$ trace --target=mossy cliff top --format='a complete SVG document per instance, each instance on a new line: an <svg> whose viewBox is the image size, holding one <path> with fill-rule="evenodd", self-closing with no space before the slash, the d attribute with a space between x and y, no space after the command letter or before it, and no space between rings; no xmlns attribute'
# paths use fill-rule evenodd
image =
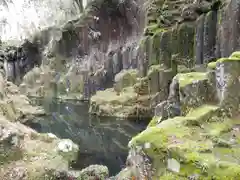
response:
<svg viewBox="0 0 240 180"><path fill-rule="evenodd" d="M207 80L207 75L206 73L196 72L191 72L189 73L181 73L177 74L177 76L179 83L180 87L183 87L187 85L198 81Z"/></svg>
<svg viewBox="0 0 240 180"><path fill-rule="evenodd" d="M232 62L237 61L235 62L240 62L240 51L235 51L237 52L233 52L228 58L221 58L214 62L212 62L208 63L208 68L211 69L215 69L217 64L220 63Z"/></svg>
<svg viewBox="0 0 240 180"><path fill-rule="evenodd" d="M194 21L202 14L218 8L222 3L221 1L197 1L189 0L191 1L163 0L149 0L145 3L145 7L147 11L147 14L148 26L145 31L147 34L151 33L153 34L159 31L159 29L166 29L184 21L188 22L190 21Z"/></svg>

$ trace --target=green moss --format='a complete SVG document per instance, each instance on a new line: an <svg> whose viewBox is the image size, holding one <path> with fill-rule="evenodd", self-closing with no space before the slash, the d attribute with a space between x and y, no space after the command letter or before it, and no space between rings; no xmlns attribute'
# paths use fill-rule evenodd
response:
<svg viewBox="0 0 240 180"><path fill-rule="evenodd" d="M166 32L168 30L163 28L159 28L154 31L154 36L157 36L163 32Z"/></svg>
<svg viewBox="0 0 240 180"><path fill-rule="evenodd" d="M20 150L22 149L20 149L16 147L17 148L1 148L0 151L0 166L11 162L19 160L23 158L23 152ZM1 143L0 145L1 147Z"/></svg>
<svg viewBox="0 0 240 180"><path fill-rule="evenodd" d="M206 66L210 69L215 69L216 67L217 62L212 62L208 63L208 66Z"/></svg>
<svg viewBox="0 0 240 180"><path fill-rule="evenodd" d="M150 148L144 150L144 152L152 158L155 166L161 169L162 172L159 179L183 178L184 179L192 175L198 175L200 179L208 180L213 179L229 179L236 180L239 175L239 165L236 164L236 159L239 155L240 150L237 148L229 148L229 146L214 147L216 142L210 138L205 139L201 135L204 129L207 130L205 121L201 121L204 125L197 129L192 127L187 127L185 122L191 120L192 117L202 117L202 114L217 110L218 108L214 106L203 106L203 107L191 113L190 117L175 117L175 118L166 120L154 127L150 126L144 131L132 139L129 145L140 146L146 142L151 144ZM164 162L165 157L176 159L180 164L180 172L172 174L165 171L164 173L164 168L158 162ZM225 125L221 125L221 122L212 122L209 124L208 128L215 136L229 130L230 125L228 120L222 122ZM215 140L222 140L220 137ZM155 119L152 120L154 123Z"/></svg>
<svg viewBox="0 0 240 180"><path fill-rule="evenodd" d="M194 82L194 81L198 81L207 80L207 75L206 73L196 72L192 72L188 73L181 73L177 74L177 79L178 77L180 87L183 87Z"/></svg>
<svg viewBox="0 0 240 180"><path fill-rule="evenodd" d="M200 122L208 121L219 109L219 107L218 106L208 105L203 105L191 111L187 114L187 117L190 117L195 119Z"/></svg>
<svg viewBox="0 0 240 180"><path fill-rule="evenodd" d="M214 171L210 172L210 177L211 175L212 179L217 180L221 180L225 179L230 180L238 180L240 176L240 165L239 165L225 162L221 162L219 165L220 168L216 168Z"/></svg>
<svg viewBox="0 0 240 180"><path fill-rule="evenodd" d="M235 51L237 52L233 52L230 57L230 59L236 60L240 60L240 51Z"/></svg>
<svg viewBox="0 0 240 180"><path fill-rule="evenodd" d="M145 31L149 31L152 32L156 30L157 29L159 29L159 24L154 24L147 26L145 29Z"/></svg>
<svg viewBox="0 0 240 180"><path fill-rule="evenodd" d="M159 65L153 65L149 67L151 68L149 68L147 76L150 76L152 73L159 72L162 70L164 70L164 66L161 64L162 65L157 64Z"/></svg>
<svg viewBox="0 0 240 180"><path fill-rule="evenodd" d="M147 128L156 126L157 125L157 121L158 121L160 117L156 116L154 116L148 125Z"/></svg>
<svg viewBox="0 0 240 180"><path fill-rule="evenodd" d="M163 28L158 24L154 24L147 26L144 31L146 36L150 35L148 36L156 36L160 34L161 34L161 33L166 31L167 30Z"/></svg>
<svg viewBox="0 0 240 180"><path fill-rule="evenodd" d="M239 61L240 59L237 58L233 56L234 57L226 58L221 58L217 60L217 63L220 63L232 61Z"/></svg>
<svg viewBox="0 0 240 180"><path fill-rule="evenodd" d="M231 120L224 120L226 121L214 122L208 123L205 125L205 129L208 129L209 135L214 136L216 137L221 135L222 133L230 131L232 127L232 125L230 121Z"/></svg>
<svg viewBox="0 0 240 180"><path fill-rule="evenodd" d="M165 172L167 173L163 173L165 174L163 175L158 179L161 180L188 180L188 178L187 177L183 177L179 176L178 175L171 172Z"/></svg>
<svg viewBox="0 0 240 180"><path fill-rule="evenodd" d="M189 128L187 127L182 126L182 121L187 119L183 117L177 117L166 121L164 121L155 127L150 127L132 139L131 144L134 145L140 145L145 143L146 142L150 143L152 148L146 150L148 155L153 157L157 155L158 156L160 155L159 154L155 152L166 152L168 147L171 143L168 139L170 137L174 135L177 138L182 138L190 133ZM159 138L159 134L161 134L161 138Z"/></svg>

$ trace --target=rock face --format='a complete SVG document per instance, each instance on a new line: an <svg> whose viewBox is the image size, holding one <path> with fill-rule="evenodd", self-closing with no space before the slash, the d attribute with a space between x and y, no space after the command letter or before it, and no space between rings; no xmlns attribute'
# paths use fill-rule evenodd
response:
<svg viewBox="0 0 240 180"><path fill-rule="evenodd" d="M181 1L160 0L148 1L103 1L92 1L79 19L70 21L60 31L61 37L54 42L51 51L46 55L47 61L24 76L20 91L30 95L62 97L69 96L75 98L90 99L90 113L100 116L112 116L126 118L148 118L154 116L147 129L132 139L129 144L130 151L127 166L116 178L122 179L126 178L155 179L238 179L240 175L239 158L239 112L240 96L238 91L240 87L239 76L240 63L239 42L239 0ZM6 74L9 80L19 71L13 62L2 64ZM16 111L11 103L5 103L2 110L9 119L17 119ZM0 94L4 98L5 90L1 89ZM63 149L68 149L71 145L65 144ZM41 36L35 39L42 40ZM0 83L0 88L5 86Z"/></svg>
<svg viewBox="0 0 240 180"><path fill-rule="evenodd" d="M31 41L36 47L40 56L41 64L40 71L42 78L39 78L40 75L33 69L24 77L22 83L21 77L13 75L26 68L20 67L16 70L7 70L9 65L13 69L17 69L9 62L5 69L8 73L9 79L15 81L17 77L19 82L21 82L25 93L35 96L47 96L54 93L62 98L75 98L88 100L93 95L100 89L105 89L112 86L115 75L123 69L127 69L131 67L137 68L137 56L134 44L136 37L142 33L145 21L145 14L142 8L143 4L143 0L119 1L108 1L103 0L99 1L93 1L88 5L79 18L69 21L62 27L53 27L46 29L35 35ZM33 79L38 83L31 84L27 79ZM39 65L38 62L32 61L32 64ZM23 75L33 67L24 71ZM12 58L15 64L16 58ZM54 92L50 91L55 88Z"/></svg>
<svg viewBox="0 0 240 180"><path fill-rule="evenodd" d="M36 65L40 65L41 63L41 59L40 55L39 48L37 45L32 43L28 41L25 41L22 45L18 47L14 46L10 46L4 43L1 43L0 47L1 47L0 57L1 67L0 66L1 71L6 77L8 80L16 83L19 84L22 77Z"/></svg>
<svg viewBox="0 0 240 180"><path fill-rule="evenodd" d="M144 36L138 42L134 42L131 46L127 45L122 49L120 54L117 53L112 56L112 62L122 63L121 68L116 68L113 63L109 63L106 72L111 74L116 77L121 76L122 72L118 73L121 69L136 69L138 72L138 79L147 79L145 84L148 90L144 95L148 95L150 102L147 103L146 107L150 107L150 109L164 100L166 104L172 112L171 117L181 113L185 114L188 112L187 108L191 106L198 106L206 101L215 100L217 98L208 97L209 90L205 89L208 74L204 73L206 64L213 61L217 58L225 56L229 56L232 52L238 48L238 44L235 40L231 40L232 44L232 49L227 51L222 46L222 42L224 41L223 34L231 31L226 24L231 22L234 17L236 22L237 4L233 9L234 0L229 3L222 1L183 1L179 2L171 1L162 1L150 1L144 4L147 16L146 17L147 23L144 30ZM194 71L194 73L178 75L179 81L185 81L182 79L192 79L186 76L190 76L197 81L193 84L189 84L187 81L185 85L180 87L180 95L181 103L185 104L180 110L178 101L168 99L169 87L173 77L178 73L185 72L190 72ZM122 116L121 113L116 113L117 109L112 112L111 107L105 108L112 103L106 100L98 104L97 96L103 96L104 92L98 93L91 98L91 105L90 112L96 114L105 116L110 115ZM118 95L112 99L121 98L121 89L114 88ZM164 72L154 72L155 67L160 65L164 70ZM237 32L238 26L234 25L232 34ZM186 93L195 98L185 97ZM114 69L118 69L117 73L113 73ZM136 87L140 84L138 81L134 87ZM152 113L145 113L147 117ZM232 19L227 22L223 19ZM203 65L203 70L198 69ZM119 108L122 103L117 103ZM159 107L160 109L164 109L163 106ZM106 94L110 91L107 89ZM133 93L130 97L134 97ZM136 102L131 103L136 105ZM170 113L165 111L165 114ZM124 115L127 117L131 115ZM146 102L149 100L143 100Z"/></svg>

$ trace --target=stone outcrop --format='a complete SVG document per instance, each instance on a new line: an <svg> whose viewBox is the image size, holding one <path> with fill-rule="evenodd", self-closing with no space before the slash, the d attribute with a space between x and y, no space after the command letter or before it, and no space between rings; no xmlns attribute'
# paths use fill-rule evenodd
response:
<svg viewBox="0 0 240 180"><path fill-rule="evenodd" d="M150 109L164 100L168 100L165 103L172 107L174 114L179 114L178 102L169 102L168 97L169 86L173 76L180 72L195 71L196 73L189 74L189 76L198 76L199 82L194 85L187 85L180 88L181 93L180 98L184 98L187 106L201 103L200 96L209 100L205 95L207 92L205 88L206 80L207 76L203 72L207 63L212 61L218 57L217 52L217 46L221 38L218 33L219 13L225 10L223 7L231 6L219 1L194 1L189 2L185 1L178 2L172 1L149 1L144 4L147 14L147 25L144 31L144 36L138 42L134 42L130 48L123 48L121 56L113 55L112 62L122 62L121 68L117 72L122 69L137 69L139 79L148 79L146 85L149 91L145 93L150 101L146 107L149 107ZM112 103L106 100L98 103L98 96L104 96L102 91L91 98L91 104L90 111L101 116L123 116L115 112L126 108L120 108L122 103L117 103L119 108L112 112L112 108L108 107ZM186 91L196 91L196 89L202 89L190 95L196 97L195 102L188 102L188 97L185 96ZM112 73L114 65L108 62L107 72L117 77L120 75ZM165 73L154 72L154 67L159 65L164 68ZM121 96L117 96L112 99L120 98L123 93L117 92ZM147 117L152 113L145 113ZM141 83L137 82L135 86L137 86ZM180 80L182 75L178 75ZM110 90L106 90L107 95ZM131 115L123 115L127 117ZM102 103L105 105L100 105Z"/></svg>
<svg viewBox="0 0 240 180"><path fill-rule="evenodd" d="M179 94L179 98L181 114L166 117L163 121L161 112L156 114L146 129L135 137L129 143L130 151L140 152L149 158L152 173L151 179L230 179L238 179L240 171L238 151L239 143L239 93L235 91L240 87L239 80L239 71L240 59L239 52L235 52L228 58L219 58L216 62L208 64L208 71L205 73L198 73L194 72L190 73L177 74L174 79L176 80L179 87L175 92ZM137 176L135 168L143 174L146 169L136 165L128 164L129 172ZM135 161L134 156L129 159Z"/></svg>
<svg viewBox="0 0 240 180"><path fill-rule="evenodd" d="M1 146L1 150L0 154L1 160L1 170L0 175L1 179L35 179L39 178L44 175L48 176L48 170L54 169L56 170L67 170L67 163L72 160L71 156L61 156L65 153L73 152L74 149L60 153L58 150L58 145L61 141L57 137L51 136L47 134L39 134L31 129L26 127L19 123L12 123L2 117L0 121L1 121L1 138L0 142Z"/></svg>
<svg viewBox="0 0 240 180"><path fill-rule="evenodd" d="M138 71L129 69L130 70L124 70L115 76L115 81L114 88L110 88L103 91L98 91L91 99L89 112L93 114L97 114L99 116L112 116L126 118L136 117L143 118L150 118L153 114L153 108L159 100L163 100L167 96L168 92L168 86L173 76L171 69L166 69L163 67L155 65L157 66L151 66L151 70L145 78L141 78ZM158 85L157 82L159 78L161 80Z"/></svg>
<svg viewBox="0 0 240 180"><path fill-rule="evenodd" d="M24 122L35 117L45 115L45 113L42 107L38 106L32 106L30 100L25 95L21 94L21 93L18 86L17 86L11 82L5 80L2 75L0 75L1 79L0 85L1 91L0 89L1 94L0 105L0 111L1 115L6 117L8 120L13 121L19 121Z"/></svg>
<svg viewBox="0 0 240 180"><path fill-rule="evenodd" d="M42 78L37 78L35 69L31 70L32 66L28 69L19 66L20 71L26 70L21 76L9 75L9 80L15 80L17 76L20 83L21 81L25 93L35 96L48 96L50 89L56 89L53 91L58 91L57 95L64 99L75 98L87 100L100 89L105 89L112 86L115 75L123 69L127 69L132 66L136 69L138 61L134 43L136 37L142 33L145 20L145 14L142 8L143 4L143 0L133 1L106 1L92 1L77 19L69 21L62 27L50 27L36 34L31 40L31 44L36 46L37 54L40 55L37 62L33 61L30 63L37 65L41 64L41 77L45 76L44 83L42 82ZM32 85L25 81L30 78L38 81ZM10 74L17 74L16 70L13 70ZM24 77L22 83L21 77L27 73L26 77ZM11 58L14 63L17 58ZM10 71L6 67L4 70Z"/></svg>

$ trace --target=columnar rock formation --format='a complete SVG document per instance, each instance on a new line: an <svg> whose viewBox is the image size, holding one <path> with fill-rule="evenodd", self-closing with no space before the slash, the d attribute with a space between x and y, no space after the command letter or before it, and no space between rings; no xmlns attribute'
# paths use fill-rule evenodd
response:
<svg viewBox="0 0 240 180"><path fill-rule="evenodd" d="M206 64L215 60L220 57L228 56L234 51L238 49L237 34L236 34L239 29L237 25L238 20L236 15L238 6L237 1L232 1L228 3L224 1L183 1L179 2L173 1L161 1L155 0L144 4L147 15L147 24L144 31L144 36L137 42L132 43L130 47L122 50L121 57L116 55L111 56L111 62L118 62L119 66L126 72L126 69L137 69L137 75L135 82L128 85L117 90L112 89L106 90L106 94L111 93L112 98L107 100L103 100L104 92L100 92L92 97L90 112L99 115L133 117L149 116L153 115L152 107L161 102L167 99L169 92L169 86L174 76L180 72L192 72L190 71L201 72L206 71ZM147 90L143 93L138 93L134 87L144 82ZM174 110L173 114L179 114L178 106L179 102L166 103ZM108 64L107 73L113 74L114 64ZM194 88L204 92L205 83ZM117 107L121 107L123 104L122 113L115 113ZM181 98L185 98L186 103L190 99L185 97L183 92ZM126 96L130 98L122 103L119 99L125 99ZM190 87L180 91L193 91ZM118 81L127 81L125 76L122 80L118 78ZM191 96L198 96L200 92L197 94L191 94ZM139 107L135 107L137 103ZM209 93L206 90L205 94ZM222 46L228 46L227 48Z"/></svg>
<svg viewBox="0 0 240 180"><path fill-rule="evenodd" d="M100 116L111 116L127 118L153 118L146 130L132 139L129 144L130 151L127 166L117 177L121 179L134 177L153 179L217 179L238 179L240 175L239 158L239 110L240 96L238 91L240 87L239 80L240 75L239 34L239 12L240 6L238 0L226 1L222 0L198 1L153 0L143 1L108 1L103 0L99 1L92 1L79 19L68 22L63 28L49 29L35 38L32 43L39 42L41 48L49 42L47 34L52 31L60 33L59 37L52 43L51 49L43 59L40 67L36 67L25 75L20 86L22 92L30 95L47 96L73 96L73 98L90 99L90 113ZM15 59L22 59L13 53L10 61L3 67L9 80L15 78L18 70ZM20 65L21 60L17 60Z"/></svg>

